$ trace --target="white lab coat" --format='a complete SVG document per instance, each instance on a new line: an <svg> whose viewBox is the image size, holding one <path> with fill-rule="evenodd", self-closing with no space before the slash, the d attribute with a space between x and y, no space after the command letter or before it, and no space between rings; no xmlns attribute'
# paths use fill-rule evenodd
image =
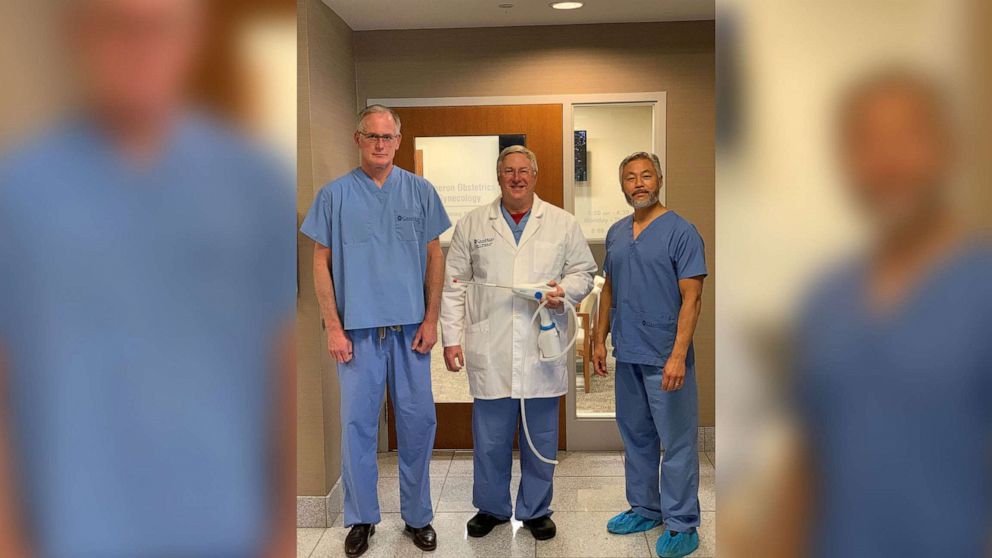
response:
<svg viewBox="0 0 992 558"><path fill-rule="evenodd" d="M597 267L580 227L573 215L536 197L518 246L500 208L501 198L474 210L457 222L446 260L446 275L440 314L443 346L462 345L472 397L481 399L516 398L538 398L560 396L567 392L567 354L554 362L539 362L537 343L538 321L530 322L538 304L512 294L510 290L456 285L453 278L505 285L546 282L554 278L564 290L566 298L576 306L590 292ZM569 319L566 312L551 310L561 335L562 347L567 343Z"/></svg>

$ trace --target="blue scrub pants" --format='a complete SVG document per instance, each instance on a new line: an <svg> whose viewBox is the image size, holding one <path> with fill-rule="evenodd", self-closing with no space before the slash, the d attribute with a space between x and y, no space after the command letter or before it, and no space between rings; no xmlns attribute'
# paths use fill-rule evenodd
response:
<svg viewBox="0 0 992 558"><path fill-rule="evenodd" d="M699 475L698 464L698 407L696 383L693 367L687 366L684 386L677 391L666 392L661 389L662 367L618 362L616 364L616 416L625 451L626 497L633 510L645 518L664 520L667 529L682 532L698 526L700 519L698 496ZM665 447L664 460L660 458L661 447Z"/></svg>
<svg viewBox="0 0 992 558"><path fill-rule="evenodd" d="M519 432L521 479L517 494L515 514L516 519L522 521L549 515L552 496L554 466L540 461L529 448L520 422L520 399L502 398L492 400L474 399L473 410L474 479L473 486L473 504L479 511L504 520L509 519L512 513L510 491L513 438ZM558 442L558 419L559 397L526 399L528 426L534 445L546 458L555 459Z"/></svg>
<svg viewBox="0 0 992 558"><path fill-rule="evenodd" d="M379 417L387 384L394 410L399 454L399 476L402 518L411 527L420 528L430 523L433 517L430 493L429 466L436 432L436 416L431 384L430 355L417 353L411 347L419 324L394 327L361 329L348 331L353 347L353 359L347 363L337 363L341 391L340 402L342 429L342 481L344 489L344 526L349 527L355 524L376 524L381 520L377 491L377 448Z"/></svg>

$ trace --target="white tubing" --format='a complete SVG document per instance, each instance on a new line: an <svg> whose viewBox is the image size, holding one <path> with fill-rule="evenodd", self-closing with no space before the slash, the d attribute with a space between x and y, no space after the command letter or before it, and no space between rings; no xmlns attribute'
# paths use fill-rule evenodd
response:
<svg viewBox="0 0 992 558"><path fill-rule="evenodd" d="M525 399L521 398L520 402L521 416L525 437L529 447L535 456L541 461L548 464L556 465L560 462L556 460L549 459L545 457L537 450L532 441L529 432L526 415L526 410Z"/></svg>
<svg viewBox="0 0 992 558"><path fill-rule="evenodd" d="M537 450L533 442L529 433L528 422L526 416L526 409L525 398L521 397L520 401L521 415L521 419L526 440L529 447L535 456L541 461L548 464L556 465L560 462L545 457ZM573 316L573 326L574 332L570 341L566 347L559 354L552 357L545 358L539 354L539 360L543 362L548 362L557 360L563 356L569 351L576 341L578 320L576 311L574 307L568 300L563 298L562 300ZM546 297L539 305L532 317L530 324L532 327L539 315L541 308L547 305ZM525 351L523 362L527 362L527 355ZM520 391L524 391L523 384ZM523 376L526 377L526 371Z"/></svg>

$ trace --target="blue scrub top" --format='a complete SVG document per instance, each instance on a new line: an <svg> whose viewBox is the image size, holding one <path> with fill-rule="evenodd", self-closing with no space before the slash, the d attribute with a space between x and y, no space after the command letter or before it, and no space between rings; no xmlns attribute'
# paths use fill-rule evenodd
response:
<svg viewBox="0 0 992 558"><path fill-rule="evenodd" d="M519 244L521 238L529 218L531 212L529 209L522 218L519 223L515 222L505 207L500 203L501 212L514 237L516 243Z"/></svg>
<svg viewBox="0 0 992 558"><path fill-rule="evenodd" d="M258 549L270 526L271 450L274 345L279 323L287 324L294 310L294 183L287 169L254 145L204 118L189 116L176 127L164 153L150 168L138 169L123 162L104 135L83 118L62 126L0 160L0 341L9 353L9 408L0 403L4 421L10 418L19 488L42 556L250 555Z"/></svg>
<svg viewBox="0 0 992 558"><path fill-rule="evenodd" d="M360 167L333 181L320 190L301 227L301 232L332 251L332 272L337 309L345 330L422 323L425 314L424 295L427 243L437 238L452 225L434 187L425 179L395 166L381 189Z"/></svg>
<svg viewBox="0 0 992 558"><path fill-rule="evenodd" d="M812 294L802 313L798 331L797 406L814 466L815 518L811 557L877 557L985 556L992 517L992 477L989 460L992 443L992 248L972 245L952 255L940 268L929 272L907 300L884 317L866 310L866 267L859 261L833 272Z"/></svg>
<svg viewBox="0 0 992 558"><path fill-rule="evenodd" d="M610 309L610 320L615 359L622 362L658 366L664 365L674 345L678 316L682 302L678 280L707 275L703 241L695 227L673 211L669 210L648 224L635 241L633 237L633 214L612 225L607 234L604 273L610 278L612 290L612 305ZM694 352L691 343L685 364L694 366Z"/></svg>

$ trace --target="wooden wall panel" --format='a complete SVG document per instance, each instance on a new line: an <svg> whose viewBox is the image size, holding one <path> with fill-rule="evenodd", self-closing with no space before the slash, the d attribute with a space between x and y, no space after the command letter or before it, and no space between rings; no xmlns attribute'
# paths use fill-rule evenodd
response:
<svg viewBox="0 0 992 558"><path fill-rule="evenodd" d="M435 449L472 449L472 403L438 403L445 406L444 410L438 408L438 426L434 445ZM562 451L566 450L566 417L565 413L566 401L563 395L559 401L559 426L558 449ZM396 427L395 422L391 419L387 424L389 441L388 450L393 451L398 450ZM387 411L393 416L392 404L387 395ZM519 436L514 436L513 449L519 449Z"/></svg>
<svg viewBox="0 0 992 558"><path fill-rule="evenodd" d="M562 143L562 108L560 104L541 104L537 105L514 105L395 108L402 121L403 140L394 160L397 165L412 172L415 167L415 137L496 135L505 134L526 134L528 147L535 152L539 165L539 171L536 192L540 198L563 208ZM494 174L496 161L492 161L492 170Z"/></svg>

